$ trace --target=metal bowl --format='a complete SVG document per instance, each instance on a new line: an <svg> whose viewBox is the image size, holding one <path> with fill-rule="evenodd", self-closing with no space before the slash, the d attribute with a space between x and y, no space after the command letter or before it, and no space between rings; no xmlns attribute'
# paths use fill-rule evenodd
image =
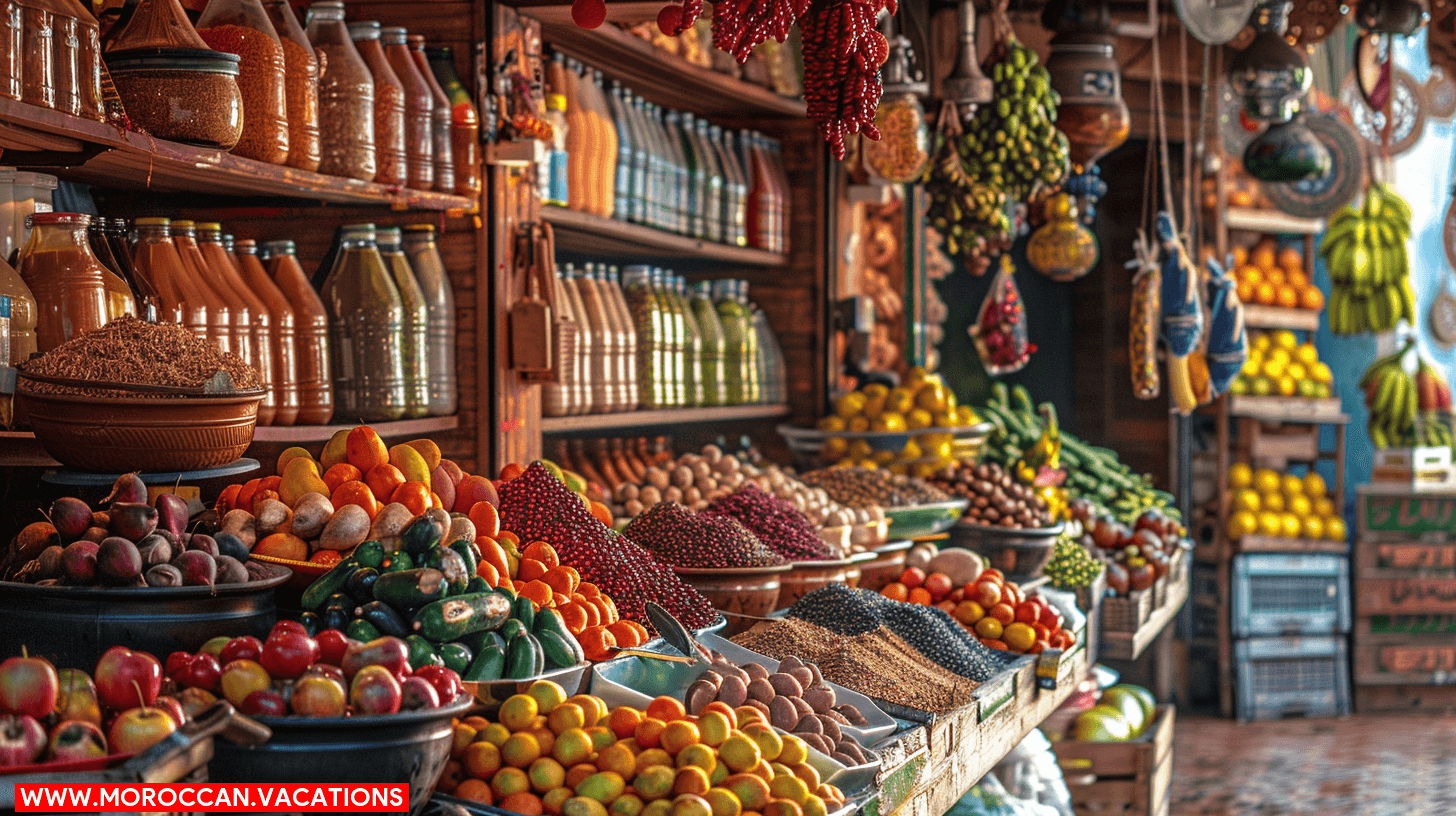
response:
<svg viewBox="0 0 1456 816"><path fill-rule="evenodd" d="M946 546L969 549L983 556L988 566L999 570L1009 578L1024 580L1038 576L1053 555L1056 540L1065 527L1060 524L1048 528L1018 529L981 525L962 521L952 526Z"/></svg>
<svg viewBox="0 0 1456 816"><path fill-rule="evenodd" d="M851 431L826 431L815 428L803 428L785 424L779 425L776 429L784 439L800 464L807 466L821 466L825 463L820 453L829 439L863 440L875 451L899 453L911 439L930 434L949 434L953 437L952 452L957 459L975 462L994 428L988 421L973 425L956 427L932 427L903 432Z"/></svg>

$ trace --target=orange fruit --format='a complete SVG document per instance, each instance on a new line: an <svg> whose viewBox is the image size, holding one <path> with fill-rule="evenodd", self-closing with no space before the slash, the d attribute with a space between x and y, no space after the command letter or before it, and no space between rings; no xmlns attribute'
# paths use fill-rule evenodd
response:
<svg viewBox="0 0 1456 816"><path fill-rule="evenodd" d="M638 726L643 720L643 712L629 706L619 706L609 713L607 719L607 725L620 740L633 736Z"/></svg>
<svg viewBox="0 0 1456 816"><path fill-rule="evenodd" d="M1299 293L1294 287L1286 284L1279 287L1276 294L1276 301L1277 305L1287 308L1296 308L1300 302Z"/></svg>
<svg viewBox="0 0 1456 816"><path fill-rule="evenodd" d="M218 517L221 518L229 511L238 507L235 503L240 492L243 486L242 484L232 484L224 488L220 495L215 505Z"/></svg>
<svg viewBox="0 0 1456 816"><path fill-rule="evenodd" d="M540 816L544 811L542 800L534 794L526 792L522 792L509 795L501 799L497 806L503 810L528 816Z"/></svg>
<svg viewBox="0 0 1456 816"><path fill-rule="evenodd" d="M389 503L391 497L399 486L405 483L406 479L401 471L386 461L365 471L365 482L378 501L382 503Z"/></svg>
<svg viewBox="0 0 1456 816"><path fill-rule="evenodd" d="M1236 274L1239 282L1256 286L1264 281L1264 276L1262 271L1257 267L1251 265L1247 265L1239 268Z"/></svg>
<svg viewBox="0 0 1456 816"><path fill-rule="evenodd" d="M645 712L647 717L660 720L665 723L685 718L686 710L682 701L672 696L663 695L655 698L650 702Z"/></svg>
<svg viewBox="0 0 1456 816"><path fill-rule="evenodd" d="M594 517L610 528L614 523L614 519L610 509L605 505L596 501L589 502L589 510Z"/></svg>
<svg viewBox="0 0 1456 816"><path fill-rule="evenodd" d="M487 805L494 805L494 797L490 787L484 780L472 778L463 780L454 790L452 796Z"/></svg>
<svg viewBox="0 0 1456 816"><path fill-rule="evenodd" d="M1277 258L1277 262L1280 267L1287 271L1303 271L1304 262L1302 254L1294 248L1286 246L1278 251Z"/></svg>
<svg viewBox="0 0 1456 816"><path fill-rule="evenodd" d="M897 582L892 582L884 587L881 591L882 595L892 600L904 602L908 599L908 589L904 584Z"/></svg>
<svg viewBox="0 0 1456 816"><path fill-rule="evenodd" d="M426 484L414 481L406 481L396 487L390 497L391 502L404 505L416 516L421 515L432 507L431 492Z"/></svg>
<svg viewBox="0 0 1456 816"><path fill-rule="evenodd" d="M577 639L588 659L594 661L606 660L613 656L616 645L615 636L603 626L597 625L586 628L581 634L577 635Z"/></svg>
<svg viewBox="0 0 1456 816"><path fill-rule="evenodd" d="M540 580L533 580L527 582L524 588L517 595L531 599L539 607L550 607L553 601L553 596L550 587Z"/></svg>
<svg viewBox="0 0 1456 816"><path fill-rule="evenodd" d="M498 572L492 564L483 560L477 564L477 576L481 577L489 587L495 587L499 586L500 577Z"/></svg>
<svg viewBox="0 0 1456 816"><path fill-rule="evenodd" d="M1267 271L1277 270L1275 247L1271 243L1261 241L1250 254L1250 262L1259 269Z"/></svg>
<svg viewBox="0 0 1456 816"><path fill-rule="evenodd" d="M569 596L576 590L580 583L580 576L576 569L568 565L560 565L548 568L540 580L549 586L554 592Z"/></svg>
<svg viewBox="0 0 1456 816"><path fill-rule="evenodd" d="M908 602L912 604L923 605L930 605L932 598L931 593L923 587L916 587L908 591Z"/></svg>
<svg viewBox="0 0 1456 816"><path fill-rule="evenodd" d="M297 536L290 533L275 533L266 537L257 543L252 551L254 555L261 555L295 561L306 561L309 557L309 548L307 542Z"/></svg>
<svg viewBox="0 0 1456 816"><path fill-rule="evenodd" d="M1307 310L1318 311L1324 308L1325 303L1325 299L1321 290L1315 287L1311 286L1301 291L1299 306Z"/></svg>
<svg viewBox="0 0 1456 816"><path fill-rule="evenodd" d="M924 582L927 574L922 570L916 567L908 567L901 575L898 582L902 584L908 589L913 589L921 586Z"/></svg>
<svg viewBox="0 0 1456 816"><path fill-rule="evenodd" d="M331 494L343 483L353 481L362 481L363 475L357 467L347 463L338 463L329 468L322 476L323 481L328 487Z"/></svg>
<svg viewBox="0 0 1456 816"><path fill-rule="evenodd" d="M1237 283L1237 291L1239 298L1242 303L1254 303L1257 291L1257 284L1242 282Z"/></svg>
<svg viewBox="0 0 1456 816"><path fill-rule="evenodd" d="M1259 305L1274 305L1276 301L1276 289L1274 285L1266 281L1257 286L1255 296L1253 302Z"/></svg>
<svg viewBox="0 0 1456 816"><path fill-rule="evenodd" d="M701 735L696 724L679 719L667 722L660 737L661 748L670 754L675 755L688 746L698 744L701 739Z"/></svg>
<svg viewBox="0 0 1456 816"><path fill-rule="evenodd" d="M1016 617L1014 608L1011 603L1003 602L994 605L986 611L986 615L998 621L1003 627L1012 623Z"/></svg>
<svg viewBox="0 0 1456 816"><path fill-rule="evenodd" d="M479 740L467 746L461 758L461 764L469 775L476 778L485 779L490 778L500 769L502 764L499 748L489 741Z"/></svg>
<svg viewBox="0 0 1456 816"><path fill-rule="evenodd" d="M381 507L371 489L363 482L355 480L344 482L334 489L330 498L331 502L336 510L345 505L356 505L365 510L371 520L377 515ZM353 467L346 464L334 465L334 469Z"/></svg>
<svg viewBox="0 0 1456 816"><path fill-rule="evenodd" d="M346 439L346 457L348 462L364 473L369 473L372 468L389 462L388 449L376 431L368 426L362 425L351 429Z"/></svg>
<svg viewBox="0 0 1456 816"><path fill-rule="evenodd" d="M533 581L542 578L549 568L545 563L531 556L524 556L521 560L517 569L516 578L522 581Z"/></svg>
<svg viewBox="0 0 1456 816"><path fill-rule="evenodd" d="M630 648L642 645L645 641L633 627L629 621L617 621L606 628L612 634L618 645L624 648Z"/></svg>
<svg viewBox="0 0 1456 816"><path fill-rule="evenodd" d="M1273 284L1276 288L1287 283L1285 271L1275 268L1266 271L1264 275L1265 281Z"/></svg>
<svg viewBox="0 0 1456 816"><path fill-rule="evenodd" d="M1295 268L1286 270L1286 283L1298 290L1309 286L1309 280L1307 275L1299 268Z"/></svg>
<svg viewBox="0 0 1456 816"><path fill-rule="evenodd" d="M548 567L556 566L560 563L558 554L549 543L542 541L536 541L529 544L522 552L522 558L538 560Z"/></svg>
<svg viewBox="0 0 1456 816"><path fill-rule="evenodd" d="M1009 650L1006 644L1002 641L998 639L982 638L981 643L987 647L998 650L1007 651Z"/></svg>
<svg viewBox="0 0 1456 816"><path fill-rule="evenodd" d="M575 602L570 602L556 607L562 618L564 624L573 635L578 634L586 628L586 615L581 605Z"/></svg>
<svg viewBox="0 0 1456 816"><path fill-rule="evenodd" d="M470 508L468 516L475 526L477 535L488 536L494 538L499 532L499 515L496 507L487 501L480 501Z"/></svg>
<svg viewBox="0 0 1456 816"><path fill-rule="evenodd" d="M661 735L667 724L661 720L649 717L642 720L635 729L632 737L640 748L646 749L659 747Z"/></svg>
<svg viewBox="0 0 1456 816"><path fill-rule="evenodd" d="M480 553L480 563L489 563L495 568L498 575L509 576L509 569L508 560L504 548L490 537L478 536L475 541Z"/></svg>

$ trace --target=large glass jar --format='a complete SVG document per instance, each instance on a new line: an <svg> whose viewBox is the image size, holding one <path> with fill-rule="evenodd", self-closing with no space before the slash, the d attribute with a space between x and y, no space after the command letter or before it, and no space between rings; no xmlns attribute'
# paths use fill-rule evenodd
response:
<svg viewBox="0 0 1456 816"><path fill-rule="evenodd" d="M57 68L57 109L70 114L99 121L103 119L101 93L101 53L99 24L87 7L77 0L55 0L57 4L56 33L53 37L53 45L57 50L54 63Z"/></svg>
<svg viewBox="0 0 1456 816"><path fill-rule="evenodd" d="M401 337L401 350L404 380L405 400L404 417L415 418L426 416L429 408L428 311L422 290L401 247L400 229L391 227L377 229L377 246L399 294L403 318Z"/></svg>
<svg viewBox="0 0 1456 816"><path fill-rule="evenodd" d="M406 104L404 87L394 72L382 48L380 25L376 20L348 23L348 30L373 79L374 89L374 128L376 152L376 183L394 186L403 186L407 179L405 139Z"/></svg>
<svg viewBox="0 0 1456 816"><path fill-rule="evenodd" d="M307 37L323 56L319 87L321 161L317 171L321 173L372 182L377 170L374 121L374 83L368 67L355 47L344 22L344 4L336 0L327 0L310 5L307 17Z"/></svg>
<svg viewBox="0 0 1456 816"><path fill-rule="evenodd" d="M424 47L425 38L421 35L409 35L407 39L411 57L422 77L430 87L433 101L432 114L432 139L433 189L439 192L454 193L454 172L451 142L452 113L450 100L442 88L429 64Z"/></svg>
<svg viewBox="0 0 1456 816"><path fill-rule="evenodd" d="M453 289L436 245L434 226L429 224L414 224L403 227L403 249L423 294L428 314L428 328L426 338L429 385L429 414L439 416L454 415L457 409L456 334L456 319Z"/></svg>
<svg viewBox="0 0 1456 816"><path fill-rule="evenodd" d="M37 310L36 338L38 351L43 353L86 332L100 328L108 321L108 298L104 268L90 250L86 232L90 219L88 215L73 213L37 213L32 216L32 233L19 258L19 273L35 299Z"/></svg>
<svg viewBox="0 0 1456 816"><path fill-rule="evenodd" d="M241 58L238 84L243 96L244 123L242 137L231 152L235 155L275 164L283 164L288 158L290 148L286 96L286 67L282 43L259 0L210 0L197 25L198 33L212 49L236 54Z"/></svg>
<svg viewBox="0 0 1456 816"><path fill-rule="evenodd" d="M53 5L47 0L17 0L21 8L22 32L22 64L21 69L22 101L45 108L55 108L56 100L54 54L53 42L54 38L55 12Z"/></svg>
<svg viewBox="0 0 1456 816"><path fill-rule="evenodd" d="M340 412L352 421L394 421L404 416L406 401L402 355L403 310L398 291L377 248L373 224L347 226L342 234L339 254L321 292L329 310L331 351L335 395Z"/></svg>
<svg viewBox="0 0 1456 816"><path fill-rule="evenodd" d="M407 30L401 27L382 28L381 40L389 63L403 87L405 102L405 116L404 137L406 154L407 186L414 189L429 190L434 184L433 134L434 97L432 89L420 72L407 45Z"/></svg>
<svg viewBox="0 0 1456 816"><path fill-rule="evenodd" d="M930 158L930 137L924 109L914 93L898 93L882 99L876 111L875 124L880 133L880 140L860 139L860 147L867 167L880 178L893 183L910 183L921 176Z"/></svg>
<svg viewBox="0 0 1456 816"><path fill-rule="evenodd" d="M319 64L313 49L288 0L265 0L263 7L281 40L285 67L286 108L289 138L288 166L310 171L318 170L320 159L319 108Z"/></svg>
<svg viewBox="0 0 1456 816"><path fill-rule="evenodd" d="M108 69L116 91L133 125L143 132L162 139L228 150L238 144L244 128L243 95L238 83L239 58L233 54L208 50L170 49L145 52L112 52L108 57Z"/></svg>
<svg viewBox="0 0 1456 816"><path fill-rule="evenodd" d="M294 241L283 240L264 243L262 250L268 274L292 307L295 320L295 357L298 403L297 424L320 425L328 423L334 412L334 402L328 316L326 308L304 273L296 257Z"/></svg>
<svg viewBox="0 0 1456 816"><path fill-rule="evenodd" d="M22 22L22 7L14 0L2 0L0 4L0 97L19 100L22 94L23 33ZM12 298L12 350L14 347L14 302Z"/></svg>

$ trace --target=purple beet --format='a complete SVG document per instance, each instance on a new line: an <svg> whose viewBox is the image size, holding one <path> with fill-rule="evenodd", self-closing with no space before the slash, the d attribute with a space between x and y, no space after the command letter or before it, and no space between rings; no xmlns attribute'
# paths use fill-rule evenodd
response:
<svg viewBox="0 0 1456 816"><path fill-rule="evenodd" d="M209 535L196 533L191 535L186 545L186 550L197 550L202 551L215 558L221 554L220 549L215 539Z"/></svg>
<svg viewBox="0 0 1456 816"><path fill-rule="evenodd" d="M188 505L185 500L173 493L163 493L156 496L155 507L159 515L158 526L171 532L175 535L179 535L185 530L189 517Z"/></svg>
<svg viewBox="0 0 1456 816"><path fill-rule="evenodd" d="M58 578L63 574L62 559L64 549L58 545L53 545L46 548L37 559L40 565L38 574L42 578Z"/></svg>
<svg viewBox="0 0 1456 816"><path fill-rule="evenodd" d="M81 540L86 540L97 544L106 538L109 534L106 528L94 526L88 528L81 537Z"/></svg>
<svg viewBox="0 0 1456 816"><path fill-rule="evenodd" d="M98 573L104 578L113 583L124 584L132 581L141 575L143 565L140 550L129 540L115 536L104 539L99 545L96 556Z"/></svg>
<svg viewBox="0 0 1456 816"><path fill-rule="evenodd" d="M97 556L100 543L83 538L65 547L62 554L62 567L67 577L75 584L89 584L94 582L97 575Z"/></svg>
<svg viewBox="0 0 1456 816"><path fill-rule="evenodd" d="M182 572L175 566L168 564L158 564L150 567L145 574L146 585L154 587L176 587L184 585Z"/></svg>
<svg viewBox="0 0 1456 816"><path fill-rule="evenodd" d="M157 529L158 513L154 507L144 503L113 503L111 507L110 530L113 534L135 542L144 538Z"/></svg>
<svg viewBox="0 0 1456 816"><path fill-rule="evenodd" d="M214 586L217 578L217 563L212 556L201 550L189 550L181 554L174 560L172 565L179 569L183 577L183 584L187 586Z"/></svg>
<svg viewBox="0 0 1456 816"><path fill-rule="evenodd" d="M137 546L142 555L144 565L166 564L171 562L175 554L180 548L174 548L167 538L155 533L144 538Z"/></svg>
<svg viewBox="0 0 1456 816"><path fill-rule="evenodd" d="M214 538L221 555L230 556L241 563L247 563L251 557L248 549L237 536L227 533L218 533Z"/></svg>
<svg viewBox="0 0 1456 816"><path fill-rule="evenodd" d="M232 584L245 583L249 581L249 575L243 563L232 557L224 555L216 558L216 584Z"/></svg>
<svg viewBox="0 0 1456 816"><path fill-rule="evenodd" d="M91 522L91 527L109 528L110 520L110 515L109 511L96 511L92 513Z"/></svg>
<svg viewBox="0 0 1456 816"><path fill-rule="evenodd" d="M117 503L147 503L148 492L146 486L137 473L129 473L118 477L110 494L101 503L104 507Z"/></svg>
<svg viewBox="0 0 1456 816"><path fill-rule="evenodd" d="M49 510L50 521L55 526L63 541L68 543L80 538L91 525L92 513L91 508L78 498L70 497L62 497L55 500Z"/></svg>

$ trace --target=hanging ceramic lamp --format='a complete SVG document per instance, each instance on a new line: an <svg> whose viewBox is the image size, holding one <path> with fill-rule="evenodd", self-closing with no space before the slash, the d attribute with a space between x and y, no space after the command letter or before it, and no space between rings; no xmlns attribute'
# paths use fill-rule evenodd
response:
<svg viewBox="0 0 1456 816"><path fill-rule="evenodd" d="M1250 45L1231 59L1228 81L1242 101L1243 115L1251 120L1271 122L1270 126L1250 143L1244 153L1244 168L1256 179L1271 182L1291 182L1321 177L1330 171L1331 159L1328 149L1309 129L1296 119L1301 99L1309 90L1313 78L1306 54L1288 43L1284 37L1292 0L1263 0L1256 9L1253 19L1256 34Z"/></svg>
<svg viewBox="0 0 1456 816"><path fill-rule="evenodd" d="M1414 34L1429 18L1422 4L1413 0L1362 0L1355 8L1354 20L1358 26L1366 32L1406 36Z"/></svg>
<svg viewBox="0 0 1456 816"><path fill-rule="evenodd" d="M941 95L943 99L956 105L962 117L969 118L978 105L991 101L995 95L992 81L983 74L978 63L976 45L976 10L973 0L961 0L958 4L958 48L954 67L951 73L941 84Z"/></svg>

